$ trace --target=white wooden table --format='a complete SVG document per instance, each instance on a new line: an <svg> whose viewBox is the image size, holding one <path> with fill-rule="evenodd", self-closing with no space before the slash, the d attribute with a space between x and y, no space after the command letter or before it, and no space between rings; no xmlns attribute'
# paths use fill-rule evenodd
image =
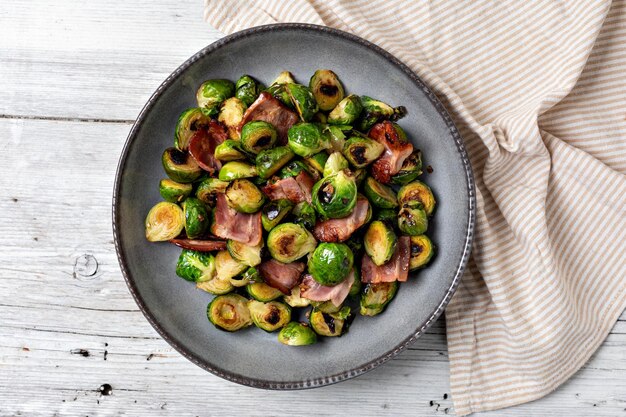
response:
<svg viewBox="0 0 626 417"><path fill-rule="evenodd" d="M202 2L117 0L90 2L83 0L0 0L0 313L0 416L105 415L157 416L236 415L341 415L346 414L404 416L454 414L449 389L444 321L440 321L412 347L387 364L359 378L328 387L300 392L265 392L221 380L190 363L166 344L144 319L127 290L116 260L111 228L111 195L117 161L131 124L150 95L166 76L189 56L222 36L202 21ZM491 414L501 416L603 416L626 415L626 314L586 367L552 395L538 401Z"/></svg>

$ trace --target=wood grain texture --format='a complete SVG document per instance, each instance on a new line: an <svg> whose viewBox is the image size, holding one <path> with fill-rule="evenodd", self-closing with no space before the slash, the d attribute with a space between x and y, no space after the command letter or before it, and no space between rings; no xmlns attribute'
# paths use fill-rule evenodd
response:
<svg viewBox="0 0 626 417"><path fill-rule="evenodd" d="M441 319L415 345L387 364L359 378L328 387L300 392L267 392L232 384L199 369L168 346L147 323L130 296L119 270L112 240L110 205L116 164L132 120L161 81L190 55L220 36L201 21L201 4L161 0L149 2L113 0L105 3L0 0L0 148L8 156L0 166L0 284L0 416L103 415L157 416L240 415L254 416L308 414L328 416L347 414L404 416L454 414L449 393L445 327ZM536 402L496 412L498 416L603 416L626 415L626 315L584 369L552 395ZM112 395L103 395L99 387L110 383Z"/></svg>

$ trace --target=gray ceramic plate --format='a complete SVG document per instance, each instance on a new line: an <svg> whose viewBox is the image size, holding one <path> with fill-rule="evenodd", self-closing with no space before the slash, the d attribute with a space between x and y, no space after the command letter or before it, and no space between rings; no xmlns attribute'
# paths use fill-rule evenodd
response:
<svg viewBox="0 0 626 417"><path fill-rule="evenodd" d="M470 253L474 220L474 192L472 175L465 151L455 126L439 101L414 73L387 52L355 36L323 27L298 24L282 24L254 28L228 36L207 47L189 59L160 86L143 109L130 133L119 162L113 200L113 227L119 262L131 292L148 320L166 341L194 363L219 376L241 384L270 389L295 389L321 386L354 377L374 368L400 352L425 331L441 313L455 290ZM162 151L173 144L173 132L179 114L186 108L194 106L196 88L207 78L227 78L235 80L242 74L251 74L267 84L282 70L291 70L297 79L306 84L311 74L318 68L330 68L338 74L349 92L376 97L393 105L405 105L410 114L399 122L425 157L425 165L431 165L435 172L423 174L425 181L433 187L438 203L430 234L438 248L438 254L430 266L416 274L401 289L384 314L373 318L357 317L347 334L340 338L326 338L320 343L305 347L287 347L277 341L276 336L253 328L231 334L217 330L207 320L205 312L211 296L175 275L175 265L180 249L168 243L150 244L144 239L144 219L150 207L160 200L157 183L164 175L160 161Z"/></svg>

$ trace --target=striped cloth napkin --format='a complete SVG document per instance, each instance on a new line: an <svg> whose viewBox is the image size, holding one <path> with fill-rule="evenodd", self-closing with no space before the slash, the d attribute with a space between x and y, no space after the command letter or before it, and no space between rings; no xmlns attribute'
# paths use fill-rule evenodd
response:
<svg viewBox="0 0 626 417"><path fill-rule="evenodd" d="M436 93L451 112L468 148L477 183L477 222L473 255L458 291L446 311L452 395L457 415L501 408L534 400L551 392L576 372L602 343L626 304L626 1L503 1L301 0L206 0L205 20L225 34L256 25L280 22L304 22L330 26L359 35L383 47L410 66Z"/></svg>

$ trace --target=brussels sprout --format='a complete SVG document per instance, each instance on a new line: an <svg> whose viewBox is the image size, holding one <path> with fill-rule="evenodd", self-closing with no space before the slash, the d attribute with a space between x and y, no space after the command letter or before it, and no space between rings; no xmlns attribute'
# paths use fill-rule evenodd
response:
<svg viewBox="0 0 626 417"><path fill-rule="evenodd" d="M421 153L418 149L410 155L403 163L401 168L399 172L391 177L391 182L395 184L407 184L413 181L422 174L422 166Z"/></svg>
<svg viewBox="0 0 626 417"><path fill-rule="evenodd" d="M303 122L294 125L288 129L288 144L295 154L305 158L309 157L329 147L328 138L323 133L319 125L312 123L307 123Z"/></svg>
<svg viewBox="0 0 626 417"><path fill-rule="evenodd" d="M273 147L277 139L277 132L274 126L270 123L259 120L246 123L242 128L241 133L241 144L245 150L255 155L262 151Z"/></svg>
<svg viewBox="0 0 626 417"><path fill-rule="evenodd" d="M216 178L210 178L210 177L203 180L198 186L196 193L196 197L205 203L215 207L216 199L216 195L219 193L224 193L229 183L230 182L222 181Z"/></svg>
<svg viewBox="0 0 626 417"><path fill-rule="evenodd" d="M308 87L298 84L290 83L285 85L285 87L294 106L302 121L307 122L311 120L313 116L318 110L318 105L314 96L310 89Z"/></svg>
<svg viewBox="0 0 626 417"><path fill-rule="evenodd" d="M167 148L162 155L162 163L165 171L169 178L180 183L190 183L198 179L202 175L203 171L187 151L183 152L175 148Z"/></svg>
<svg viewBox="0 0 626 417"><path fill-rule="evenodd" d="M330 146L330 150L338 152L342 152L344 148L346 139L346 135L342 129L338 126L331 125L326 127L325 132L328 134Z"/></svg>
<svg viewBox="0 0 626 417"><path fill-rule="evenodd" d="M355 280L351 287L349 291L349 297L357 297L360 295L362 288L362 283L361 283L359 270L358 268L354 268L355 278Z"/></svg>
<svg viewBox="0 0 626 417"><path fill-rule="evenodd" d="M312 229L315 225L316 221L316 214L315 210L311 204L305 201L303 201L295 205L292 212L293 222L294 223L301 225L308 229Z"/></svg>
<svg viewBox="0 0 626 417"><path fill-rule="evenodd" d="M219 172L218 176L220 180L225 181L231 181L236 179L247 178L253 177L257 175L257 170L255 166L244 162L236 161L230 161L223 165Z"/></svg>
<svg viewBox="0 0 626 417"><path fill-rule="evenodd" d="M373 162L381 156L385 148L381 143L363 136L351 136L345 143L343 153L353 166L357 168L363 168Z"/></svg>
<svg viewBox="0 0 626 417"><path fill-rule="evenodd" d="M256 158L256 169L259 176L263 179L268 179L294 157L293 151L287 146L279 146L274 148L263 151L258 154Z"/></svg>
<svg viewBox="0 0 626 417"><path fill-rule="evenodd" d="M408 203L404 203L399 212L398 217L398 227L402 233L411 236L416 236L425 233L428 227L428 218L423 205L418 202L410 202Z"/></svg>
<svg viewBox="0 0 626 417"><path fill-rule="evenodd" d="M268 202L263 208L261 220L264 229L269 232L286 217L293 208L293 204L289 200L285 199L279 199Z"/></svg>
<svg viewBox="0 0 626 417"><path fill-rule="evenodd" d="M314 280L323 285L331 286L339 284L346 279L353 266L353 254L349 247L345 244L339 243L320 243L313 253L308 262L308 269Z"/></svg>
<svg viewBox="0 0 626 417"><path fill-rule="evenodd" d="M261 251L263 247L263 242L256 246L252 246L239 242L232 240L227 240L227 250L233 259L242 264L251 267L258 266L261 262Z"/></svg>
<svg viewBox="0 0 626 417"><path fill-rule="evenodd" d="M247 266L239 262L232 257L228 250L223 251L219 251L215 257L215 262L217 275L216 279L224 281L228 281L232 278L244 272L247 268Z"/></svg>
<svg viewBox="0 0 626 417"><path fill-rule="evenodd" d="M226 294L233 291L234 287L229 280L223 280L215 278L209 281L199 282L196 285L197 288L212 294L217 295L221 295Z"/></svg>
<svg viewBox="0 0 626 417"><path fill-rule="evenodd" d="M283 303L276 301L272 301L265 303L254 300L248 301L248 306L253 323L259 328L268 332L273 332L281 328L291 320L291 308Z"/></svg>
<svg viewBox="0 0 626 417"><path fill-rule="evenodd" d="M397 221L398 213L395 209L378 209L374 215L374 219L380 221L384 222L391 226L397 225Z"/></svg>
<svg viewBox="0 0 626 417"><path fill-rule="evenodd" d="M366 252L377 266L381 266L391 259L395 251L397 243L397 237L392 227L385 223L380 221L375 221L370 224L364 238L364 246Z"/></svg>
<svg viewBox="0 0 626 417"><path fill-rule="evenodd" d="M341 306L335 306L330 300L328 301L321 302L311 301L310 303L313 308L324 313L331 314L339 312L341 310Z"/></svg>
<svg viewBox="0 0 626 417"><path fill-rule="evenodd" d="M315 113L312 118L311 121L315 123L326 124L327 122L327 117L324 113L320 112L316 113Z"/></svg>
<svg viewBox="0 0 626 417"><path fill-rule="evenodd" d="M147 240L151 242L166 241L177 237L183 229L184 225L184 216L183 212L179 206L173 203L167 202L160 202L151 208L145 220L145 235Z"/></svg>
<svg viewBox="0 0 626 417"><path fill-rule="evenodd" d="M340 218L348 216L353 210L356 204L357 194L357 187L353 177L346 171L341 171L338 173L324 178L316 183L312 190L313 207L324 217L329 218Z"/></svg>
<svg viewBox="0 0 626 417"><path fill-rule="evenodd" d="M415 181L405 185L398 190L398 200L401 205L410 202L421 202L423 205L427 215L431 216L434 210L436 203L432 190L427 185L420 181Z"/></svg>
<svg viewBox="0 0 626 417"><path fill-rule="evenodd" d="M251 181L244 179L236 179L229 184L225 191L225 194L228 205L238 211L238 212L251 214L256 212L261 208L265 201L265 196Z"/></svg>
<svg viewBox="0 0 626 417"><path fill-rule="evenodd" d="M236 83L235 87L236 91L235 96L242 102L247 106L249 106L256 100L260 93L263 89L262 85L256 82L251 76L247 75L243 75Z"/></svg>
<svg viewBox="0 0 626 417"><path fill-rule="evenodd" d="M357 95L349 95L339 102L333 110L329 114L328 119L328 123L332 125L352 125L357 120L363 109L361 101Z"/></svg>
<svg viewBox="0 0 626 417"><path fill-rule="evenodd" d="M328 158L324 166L323 177L327 177L335 174L345 169L349 168L348 162L344 156L339 152L333 152Z"/></svg>
<svg viewBox="0 0 626 417"><path fill-rule="evenodd" d="M300 160L293 160L286 165L282 168L279 175L282 179L291 177L295 177L303 171L309 174L311 174L310 170L306 163Z"/></svg>
<svg viewBox="0 0 626 417"><path fill-rule="evenodd" d="M296 83L292 73L288 71L282 71L278 76L272 83L271 85L282 85L287 84Z"/></svg>
<svg viewBox="0 0 626 417"><path fill-rule="evenodd" d="M218 120L220 122L227 128L228 135L230 139L239 139L240 135L238 127L242 120L247 107L247 105L239 99L235 97L230 97L221 104Z"/></svg>
<svg viewBox="0 0 626 417"><path fill-rule="evenodd" d="M310 157L305 159L306 163L315 170L319 172L319 173L323 173L324 167L327 160L329 156L324 150Z"/></svg>
<svg viewBox="0 0 626 417"><path fill-rule="evenodd" d="M180 277L188 281L199 282L209 281L215 278L216 272L214 256L209 253L183 249L178 259L176 269L176 274Z"/></svg>
<svg viewBox="0 0 626 417"><path fill-rule="evenodd" d="M237 288L242 287L258 282L262 282L260 275L255 267L250 267L242 274L234 277L229 280L232 286Z"/></svg>
<svg viewBox="0 0 626 417"><path fill-rule="evenodd" d="M248 300L241 296L236 294L228 294L215 297L208 306L207 311L208 320L217 327L230 332L235 331L250 326L252 321L247 304Z"/></svg>
<svg viewBox="0 0 626 417"><path fill-rule="evenodd" d="M196 96L198 107L200 107L207 116L212 116L218 113L218 109L222 102L229 98L234 96L235 92L235 86L231 81L223 79L212 79L204 82L197 91Z"/></svg>
<svg viewBox="0 0 626 417"><path fill-rule="evenodd" d="M394 108L383 102L366 96L361 96L361 102L363 109L361 116L358 122L358 129L364 132L368 130L376 123L383 120L389 120L394 121L398 120L406 115L406 107L401 106Z"/></svg>
<svg viewBox="0 0 626 417"><path fill-rule="evenodd" d="M246 290L251 297L258 301L267 302L275 300L283 296L283 293L279 290L268 285L263 282L257 282L246 286Z"/></svg>
<svg viewBox="0 0 626 417"><path fill-rule="evenodd" d="M411 271L419 269L425 266L432 258L435 251L435 247L430 239L425 235L420 235L416 236L411 236L411 245L410 268Z"/></svg>
<svg viewBox="0 0 626 417"><path fill-rule="evenodd" d="M362 183L363 183L367 176L367 171L364 169L358 169L353 172L354 179L357 186L358 187L360 187Z"/></svg>
<svg viewBox="0 0 626 417"><path fill-rule="evenodd" d="M183 184L173 181L169 179L161 179L159 185L159 191L164 200L174 203L183 201L187 197L189 196L193 188L191 184Z"/></svg>
<svg viewBox="0 0 626 417"><path fill-rule="evenodd" d="M316 71L310 80L309 87L313 94L318 104L320 110L327 111L334 109L337 104L344 98L344 89L336 74L330 70L323 70L321 69Z"/></svg>
<svg viewBox="0 0 626 417"><path fill-rule="evenodd" d="M395 194L391 188L380 183L372 177L368 177L365 182L363 189L364 193L373 205L379 208L388 209L398 207L398 202Z"/></svg>
<svg viewBox="0 0 626 417"><path fill-rule="evenodd" d="M203 113L202 109L198 108L189 108L180 115L175 130L175 139L174 146L178 149L184 151L188 150L189 141L196 131L207 126L210 120L208 116Z"/></svg>
<svg viewBox="0 0 626 417"><path fill-rule="evenodd" d="M385 282L374 284L367 284L363 291L360 302L360 314L366 316L374 316L381 313L390 301L395 297L398 287L397 281Z"/></svg>
<svg viewBox="0 0 626 417"><path fill-rule="evenodd" d="M347 328L346 323L347 319L350 314L350 307L345 306L339 312L333 313L325 313L314 308L309 318L309 320L311 327L318 335L332 337L341 336Z"/></svg>
<svg viewBox="0 0 626 417"><path fill-rule="evenodd" d="M317 338L316 333L303 323L291 322L282 328L278 335L279 342L291 346L300 346L313 344L317 342Z"/></svg>
<svg viewBox="0 0 626 417"><path fill-rule="evenodd" d="M209 229L211 218L203 202L196 198L190 197L183 202L182 206L184 214L184 225L186 234L189 239L193 239L202 236Z"/></svg>
<svg viewBox="0 0 626 417"><path fill-rule="evenodd" d="M283 296L284 301L291 307L305 307L310 305L310 300L301 297L300 286L296 285L291 291L291 294L287 296Z"/></svg>
<svg viewBox="0 0 626 417"><path fill-rule="evenodd" d="M294 106L288 93L285 84L273 84L265 90L284 105L290 109L294 109Z"/></svg>
<svg viewBox="0 0 626 417"><path fill-rule="evenodd" d="M215 148L214 155L216 159L227 162L231 161L242 160L246 160L246 155L242 151L240 142L236 140L230 139L226 140Z"/></svg>
<svg viewBox="0 0 626 417"><path fill-rule="evenodd" d="M317 242L311 233L301 225L290 223L283 223L273 228L269 233L267 239L267 246L272 257L277 260L284 263L290 263L306 255L315 249Z"/></svg>

